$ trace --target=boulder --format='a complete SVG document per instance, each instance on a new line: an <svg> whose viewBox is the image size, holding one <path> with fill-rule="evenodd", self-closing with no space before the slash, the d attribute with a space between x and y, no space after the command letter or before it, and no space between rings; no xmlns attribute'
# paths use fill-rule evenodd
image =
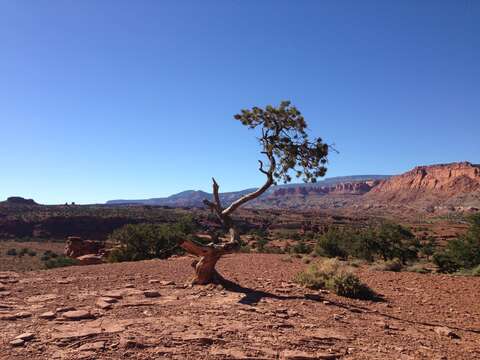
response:
<svg viewBox="0 0 480 360"><path fill-rule="evenodd" d="M85 310L76 310L74 311L68 311L64 313L63 314L63 318L65 318L67 320L71 320L75 321L80 320L89 319L93 318L92 314L89 312Z"/></svg>
<svg viewBox="0 0 480 360"><path fill-rule="evenodd" d="M147 290L143 292L144 296L148 298L154 298L159 297L161 296L159 292L154 290Z"/></svg>
<svg viewBox="0 0 480 360"><path fill-rule="evenodd" d="M39 318L49 320L54 319L56 317L55 313L51 311L46 311L48 312L45 312L39 315Z"/></svg>
<svg viewBox="0 0 480 360"><path fill-rule="evenodd" d="M104 263L104 261L102 257L95 254L88 254L86 255L80 256L76 258L79 262L78 264L81 265L95 265Z"/></svg>
<svg viewBox="0 0 480 360"><path fill-rule="evenodd" d="M80 257L84 255L97 254L104 249L104 245L101 241L88 240L84 240L80 237L75 236L71 236L67 238L64 251L64 255L72 258L76 258Z"/></svg>

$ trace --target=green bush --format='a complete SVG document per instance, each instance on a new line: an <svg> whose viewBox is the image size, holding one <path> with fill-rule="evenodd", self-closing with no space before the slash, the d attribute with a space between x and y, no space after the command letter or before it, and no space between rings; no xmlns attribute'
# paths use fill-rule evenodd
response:
<svg viewBox="0 0 480 360"><path fill-rule="evenodd" d="M59 256L55 258L51 258L45 261L45 267L48 269L77 265L80 262L76 259L75 259L63 256Z"/></svg>
<svg viewBox="0 0 480 360"><path fill-rule="evenodd" d="M435 239L430 237L425 242L421 244L421 246L420 250L421 254L428 258L430 258L435 252L436 245L435 244Z"/></svg>
<svg viewBox="0 0 480 360"><path fill-rule="evenodd" d="M265 248L268 243L268 239L267 238L262 236L254 235L254 238L256 242L256 247L258 252L264 252Z"/></svg>
<svg viewBox="0 0 480 360"><path fill-rule="evenodd" d="M451 254L446 251L441 251L443 252L438 252L433 255L433 260L434 264L438 266L438 271L444 273L453 273L457 271L461 268L460 264L457 261Z"/></svg>
<svg viewBox="0 0 480 360"><path fill-rule="evenodd" d="M411 231L400 225L387 222L382 224L378 232L377 237L378 251L385 261L388 260L392 260L396 258L400 260L403 265L408 261L416 259L420 248L420 244Z"/></svg>
<svg viewBox="0 0 480 360"><path fill-rule="evenodd" d="M364 284L358 278L350 269L350 268L337 259L333 258L319 263L315 263L308 266L306 270L297 274L294 281L306 287L313 289L317 289L326 288L341 296L356 298L369 298L373 296L373 292Z"/></svg>
<svg viewBox="0 0 480 360"><path fill-rule="evenodd" d="M462 269L470 269L474 268L480 264L480 214L477 214L469 218L470 226L466 234L456 239L449 241L445 249L439 251L434 254L433 259L434 263L438 266L440 272L448 273L452 273Z"/></svg>
<svg viewBox="0 0 480 360"><path fill-rule="evenodd" d="M471 275L476 276L480 276L480 265L477 266L471 270Z"/></svg>
<svg viewBox="0 0 480 360"><path fill-rule="evenodd" d="M46 250L41 257L40 260L45 262L52 258L57 258L58 256L59 255L55 253L50 250Z"/></svg>
<svg viewBox="0 0 480 360"><path fill-rule="evenodd" d="M346 273L335 276L331 281L331 284L327 283L327 287L336 293L337 295L352 298L368 298L371 291L367 286L362 283L357 276L351 273Z"/></svg>
<svg viewBox="0 0 480 360"><path fill-rule="evenodd" d="M116 230L110 235L110 239L117 245L110 253L108 259L111 262L134 261L156 258L163 259L175 254L183 253L183 250L177 244L188 237L192 238L193 226L187 219L173 224L128 224Z"/></svg>
<svg viewBox="0 0 480 360"><path fill-rule="evenodd" d="M242 253L250 253L251 251L251 247L248 245L244 245L240 246L239 252Z"/></svg>
<svg viewBox="0 0 480 360"><path fill-rule="evenodd" d="M421 244L409 230L400 225L392 223L386 222L377 227L370 227L366 229L356 229L358 230L346 229L330 228L326 233L317 238L315 249L316 254L320 256L345 258L352 257L372 261L377 258L381 258L385 261L397 258L404 264L409 261L417 258Z"/></svg>
<svg viewBox="0 0 480 360"><path fill-rule="evenodd" d="M308 254L312 252L312 246L307 244L303 241L300 241L288 249L293 253L300 254Z"/></svg>
<svg viewBox="0 0 480 360"><path fill-rule="evenodd" d="M14 248L10 248L12 249L8 249L6 253L6 255L11 256L17 256L17 250Z"/></svg>
<svg viewBox="0 0 480 360"><path fill-rule="evenodd" d="M348 240L348 235L346 232L336 228L329 228L328 231L319 237L316 244L315 249L316 254L320 256L345 258L348 256L346 247Z"/></svg>
<svg viewBox="0 0 480 360"><path fill-rule="evenodd" d="M23 248L18 252L18 256L22 257L30 252L30 249L28 248Z"/></svg>

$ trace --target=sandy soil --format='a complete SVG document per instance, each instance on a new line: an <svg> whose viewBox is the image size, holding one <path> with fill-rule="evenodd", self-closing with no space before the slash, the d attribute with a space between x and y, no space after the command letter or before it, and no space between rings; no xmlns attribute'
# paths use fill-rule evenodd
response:
<svg viewBox="0 0 480 360"><path fill-rule="evenodd" d="M0 272L0 359L280 359L480 359L480 278L408 273L394 273L359 270L359 275L370 287L383 296L383 301L350 300L329 293L306 290L291 283L292 277L306 265L282 255L254 254L239 254L224 258L219 265L220 272L241 286L233 291L214 287L186 287L182 285L191 277L190 258L78 267L22 273ZM14 346L9 343L24 332L25 342ZM66 312L65 306L85 312ZM79 320L67 319L76 316L88 318ZM107 297L97 305L101 296Z"/></svg>

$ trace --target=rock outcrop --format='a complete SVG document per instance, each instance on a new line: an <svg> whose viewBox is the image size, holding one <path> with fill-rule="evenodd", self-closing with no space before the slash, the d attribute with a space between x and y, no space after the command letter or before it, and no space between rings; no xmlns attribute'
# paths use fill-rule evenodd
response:
<svg viewBox="0 0 480 360"><path fill-rule="evenodd" d="M16 196L12 197L7 198L6 203L10 205L26 205L30 206L35 205L39 205L32 199L26 199L22 197Z"/></svg>
<svg viewBox="0 0 480 360"><path fill-rule="evenodd" d="M71 236L67 238L65 246L64 255L73 258L79 258L85 255L99 254L104 248L103 243L99 241L89 240L84 240L83 241L81 237Z"/></svg>
<svg viewBox="0 0 480 360"><path fill-rule="evenodd" d="M443 208L452 210L476 208L480 206L480 165L475 165L468 162L455 163L426 166L419 166L410 171L381 182L365 195L365 200L375 203L388 204L401 204L419 208L428 209Z"/></svg>

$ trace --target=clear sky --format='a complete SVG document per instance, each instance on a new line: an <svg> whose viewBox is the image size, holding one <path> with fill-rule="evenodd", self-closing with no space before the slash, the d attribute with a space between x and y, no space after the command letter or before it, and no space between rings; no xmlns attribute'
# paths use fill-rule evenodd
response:
<svg viewBox="0 0 480 360"><path fill-rule="evenodd" d="M215 176L225 192L261 185L263 178L257 171L258 148L254 135L231 117L242 108L275 104L287 98L303 112L314 136L320 136L340 151L330 157L328 176L401 173L417 165L468 160L480 164L480 0L369 1L261 0L127 0L0 0L0 200L13 195L28 197L43 203L91 203L120 198L134 199L164 196L187 189L210 190L210 176Z"/></svg>

